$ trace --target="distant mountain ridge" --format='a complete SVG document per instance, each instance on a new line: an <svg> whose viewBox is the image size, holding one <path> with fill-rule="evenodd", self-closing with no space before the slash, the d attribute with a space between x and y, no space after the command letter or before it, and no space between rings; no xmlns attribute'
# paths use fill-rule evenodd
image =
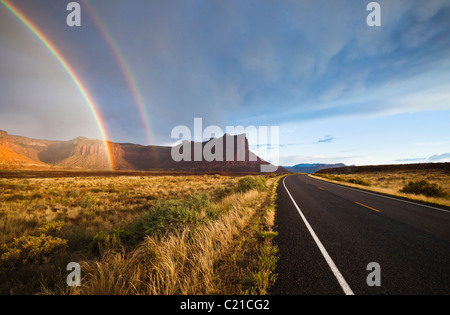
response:
<svg viewBox="0 0 450 315"><path fill-rule="evenodd" d="M245 135L237 136L232 136L225 134L222 138L213 139L200 143L191 142L192 161L184 161L176 162L171 158L172 147L151 145L145 146L137 144L108 142L109 149L115 170L128 170L147 171L152 170L175 171L204 172L260 172L261 165L270 164L258 157L249 150L248 141ZM66 141L35 139L20 136L10 135L5 131L0 131L0 169L21 168L48 168L52 167L72 169L106 170L110 168L104 142L100 140L81 137ZM207 160L193 161L194 146L203 148L207 145L217 148L223 142L223 156L230 155L225 145L226 141L233 144L233 158L228 160L207 162ZM277 172L288 172L280 167ZM239 159L243 155L245 159Z"/></svg>
<svg viewBox="0 0 450 315"><path fill-rule="evenodd" d="M311 174L323 169L336 168L341 167L345 167L346 165L342 163L332 164L319 164L317 163L311 164L301 163L303 164L299 164L292 166L284 166L284 168L291 172L297 172Z"/></svg>

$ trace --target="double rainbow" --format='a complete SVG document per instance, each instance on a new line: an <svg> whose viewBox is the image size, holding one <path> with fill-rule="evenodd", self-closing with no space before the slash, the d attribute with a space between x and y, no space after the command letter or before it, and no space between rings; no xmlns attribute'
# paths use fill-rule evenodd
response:
<svg viewBox="0 0 450 315"><path fill-rule="evenodd" d="M83 9L86 9L97 27L101 33L102 36L106 41L116 60L119 65L122 72L125 77L128 87L131 92L136 103L146 131L147 140L151 145L153 142L153 134L151 126L150 117L143 97L136 79L127 60L121 50L119 46L114 39L114 38L108 30L100 17L92 6L87 0L83 0Z"/></svg>
<svg viewBox="0 0 450 315"><path fill-rule="evenodd" d="M45 34L23 13L13 4L8 0L0 0L0 3L20 21L24 25L25 25L48 50L56 59L68 75L78 89L89 108L94 118L102 137L110 170L114 170L114 164L110 142L107 139L107 135L105 127L94 100L80 78L76 73L74 69L57 48Z"/></svg>

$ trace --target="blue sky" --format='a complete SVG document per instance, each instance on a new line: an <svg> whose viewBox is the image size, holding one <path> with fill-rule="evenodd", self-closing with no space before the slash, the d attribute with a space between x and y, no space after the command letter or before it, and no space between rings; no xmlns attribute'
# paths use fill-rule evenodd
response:
<svg viewBox="0 0 450 315"><path fill-rule="evenodd" d="M195 117L202 117L204 125L231 126L280 126L279 162L283 165L303 163L341 163L362 165L393 163L450 161L450 0L402 0L378 1L381 7L382 27L369 27L366 23L368 1L282 0L205 0L201 1L171 0L160 1L144 0L89 0L101 18L127 60L140 88L148 110L156 144L172 145L171 130L178 125L192 126ZM0 6L0 128L12 133L31 137L67 140L78 136L99 137L99 133L86 105L71 81L47 50L10 14ZM112 141L148 144L137 107L111 50L80 1L82 12L82 27L67 28L65 6L69 1L36 0L28 1L14 1L52 40L76 69L96 99Z"/></svg>

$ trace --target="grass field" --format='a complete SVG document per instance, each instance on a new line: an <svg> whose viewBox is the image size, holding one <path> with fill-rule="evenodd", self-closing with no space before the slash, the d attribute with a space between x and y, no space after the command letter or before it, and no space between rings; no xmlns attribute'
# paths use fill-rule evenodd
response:
<svg viewBox="0 0 450 315"><path fill-rule="evenodd" d="M70 177L66 174L49 178L18 176L0 179L0 294L264 294L276 278L273 272L277 258L277 249L271 241L275 235L273 230L275 190L279 177L271 176L173 175L87 176ZM66 284L68 262L79 262L82 272L82 283L80 287L69 288Z"/></svg>
<svg viewBox="0 0 450 315"><path fill-rule="evenodd" d="M450 206L450 172L446 169L432 168L414 169L410 168L408 169L404 168L384 170L382 166L377 169L374 167L369 170L355 168L350 172L346 173L341 169L334 170L330 169L325 172L316 173L311 175L325 180L332 181L342 184L397 196L419 201L422 201L439 205ZM429 185L433 185L439 188L441 193L430 194L425 191L404 192L404 188L410 183L417 184L424 180Z"/></svg>

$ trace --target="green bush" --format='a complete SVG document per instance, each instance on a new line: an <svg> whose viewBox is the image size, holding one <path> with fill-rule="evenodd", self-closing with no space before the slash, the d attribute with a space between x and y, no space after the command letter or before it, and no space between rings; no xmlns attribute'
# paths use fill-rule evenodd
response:
<svg viewBox="0 0 450 315"><path fill-rule="evenodd" d="M443 189L439 185L435 183L431 183L425 180L422 180L418 181L414 181L416 182L411 181L400 190L400 192L405 193L410 193L418 195L421 194L430 197L441 197L446 195Z"/></svg>
<svg viewBox="0 0 450 315"><path fill-rule="evenodd" d="M238 180L236 191L239 192L246 192L250 190L255 190L262 191L266 188L264 180L260 177L248 176L242 178Z"/></svg>
<svg viewBox="0 0 450 315"><path fill-rule="evenodd" d="M137 241L146 235L161 235L178 230L187 226L195 227L211 219L217 218L218 214L216 206L210 202L208 194L194 194L185 199L162 200L156 201L149 211L145 214L130 227L130 231L135 241Z"/></svg>
<svg viewBox="0 0 450 315"><path fill-rule="evenodd" d="M220 186L216 188L213 193L214 197L220 200L234 192L234 189L231 187L224 186Z"/></svg>
<svg viewBox="0 0 450 315"><path fill-rule="evenodd" d="M112 249L116 249L120 248L121 244L127 241L129 235L130 234L126 231L119 228L109 232L101 231L96 234L93 239L89 247L92 251L96 253L100 253L104 250Z"/></svg>

